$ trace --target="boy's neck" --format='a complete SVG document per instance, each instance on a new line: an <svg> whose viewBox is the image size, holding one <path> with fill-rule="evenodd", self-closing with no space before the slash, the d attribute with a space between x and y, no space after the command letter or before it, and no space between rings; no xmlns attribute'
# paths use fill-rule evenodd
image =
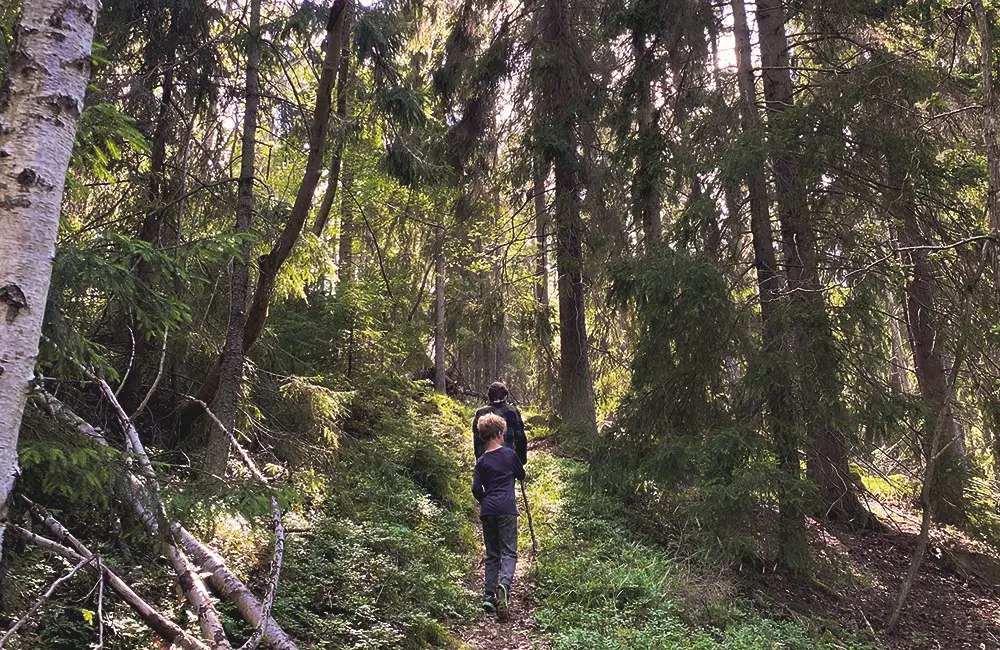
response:
<svg viewBox="0 0 1000 650"><path fill-rule="evenodd" d="M487 452L491 452L497 450L503 446L502 441L498 438L494 438L488 442L486 450Z"/></svg>

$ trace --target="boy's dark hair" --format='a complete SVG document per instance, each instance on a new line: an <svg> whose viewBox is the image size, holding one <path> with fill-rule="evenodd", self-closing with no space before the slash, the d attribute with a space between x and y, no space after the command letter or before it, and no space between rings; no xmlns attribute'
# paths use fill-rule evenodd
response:
<svg viewBox="0 0 1000 650"><path fill-rule="evenodd" d="M503 402L509 394L506 385L500 381L496 381L491 384L488 391L488 398L491 403Z"/></svg>
<svg viewBox="0 0 1000 650"><path fill-rule="evenodd" d="M479 418L477 426L479 437L484 441L488 441L498 436L502 436L506 430L506 422L504 418L494 414L486 414Z"/></svg>

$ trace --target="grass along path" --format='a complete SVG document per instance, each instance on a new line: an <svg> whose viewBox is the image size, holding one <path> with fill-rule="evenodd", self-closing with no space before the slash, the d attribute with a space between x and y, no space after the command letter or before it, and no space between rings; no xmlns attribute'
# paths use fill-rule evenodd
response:
<svg viewBox="0 0 1000 650"><path fill-rule="evenodd" d="M470 649L623 650L865 650L875 647L856 640L856 635L827 620L777 621L748 603L727 579L702 572L634 532L623 509L591 488L586 465L537 449L529 457L528 491L540 553L532 559L526 519L522 517L520 545L522 550L515 606L506 629L494 617L484 618L460 636ZM475 588L481 594L481 573L477 571Z"/></svg>

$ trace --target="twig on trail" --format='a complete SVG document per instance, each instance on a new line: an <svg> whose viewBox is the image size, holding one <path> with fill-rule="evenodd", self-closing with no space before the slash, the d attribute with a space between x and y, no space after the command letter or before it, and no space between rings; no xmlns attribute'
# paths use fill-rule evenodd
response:
<svg viewBox="0 0 1000 650"><path fill-rule="evenodd" d="M520 484L524 505L528 520L530 534L532 542L532 548L533 554L537 554L538 551L536 538L533 526L533 521L527 497L524 481L521 479Z"/></svg>
<svg viewBox="0 0 1000 650"><path fill-rule="evenodd" d="M95 555L80 561L70 571L54 581L46 591L36 600L23 617L16 622L4 635L0 640L0 649L4 648L6 644L17 632L52 596L60 586L71 579L78 572L95 559Z"/></svg>

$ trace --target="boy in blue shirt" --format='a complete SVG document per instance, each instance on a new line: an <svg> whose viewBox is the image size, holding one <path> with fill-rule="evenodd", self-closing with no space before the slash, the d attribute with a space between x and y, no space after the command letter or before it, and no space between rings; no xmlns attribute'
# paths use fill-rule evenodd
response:
<svg viewBox="0 0 1000 650"><path fill-rule="evenodd" d="M488 612L496 611L502 619L506 617L510 598L510 591L517 560L517 521L518 513L515 495L515 481L525 479L525 471L521 461L514 450L504 446L505 419L495 414L486 414L478 418L477 433L485 447L475 466L472 489L474 497L479 501L485 551L484 609Z"/></svg>

